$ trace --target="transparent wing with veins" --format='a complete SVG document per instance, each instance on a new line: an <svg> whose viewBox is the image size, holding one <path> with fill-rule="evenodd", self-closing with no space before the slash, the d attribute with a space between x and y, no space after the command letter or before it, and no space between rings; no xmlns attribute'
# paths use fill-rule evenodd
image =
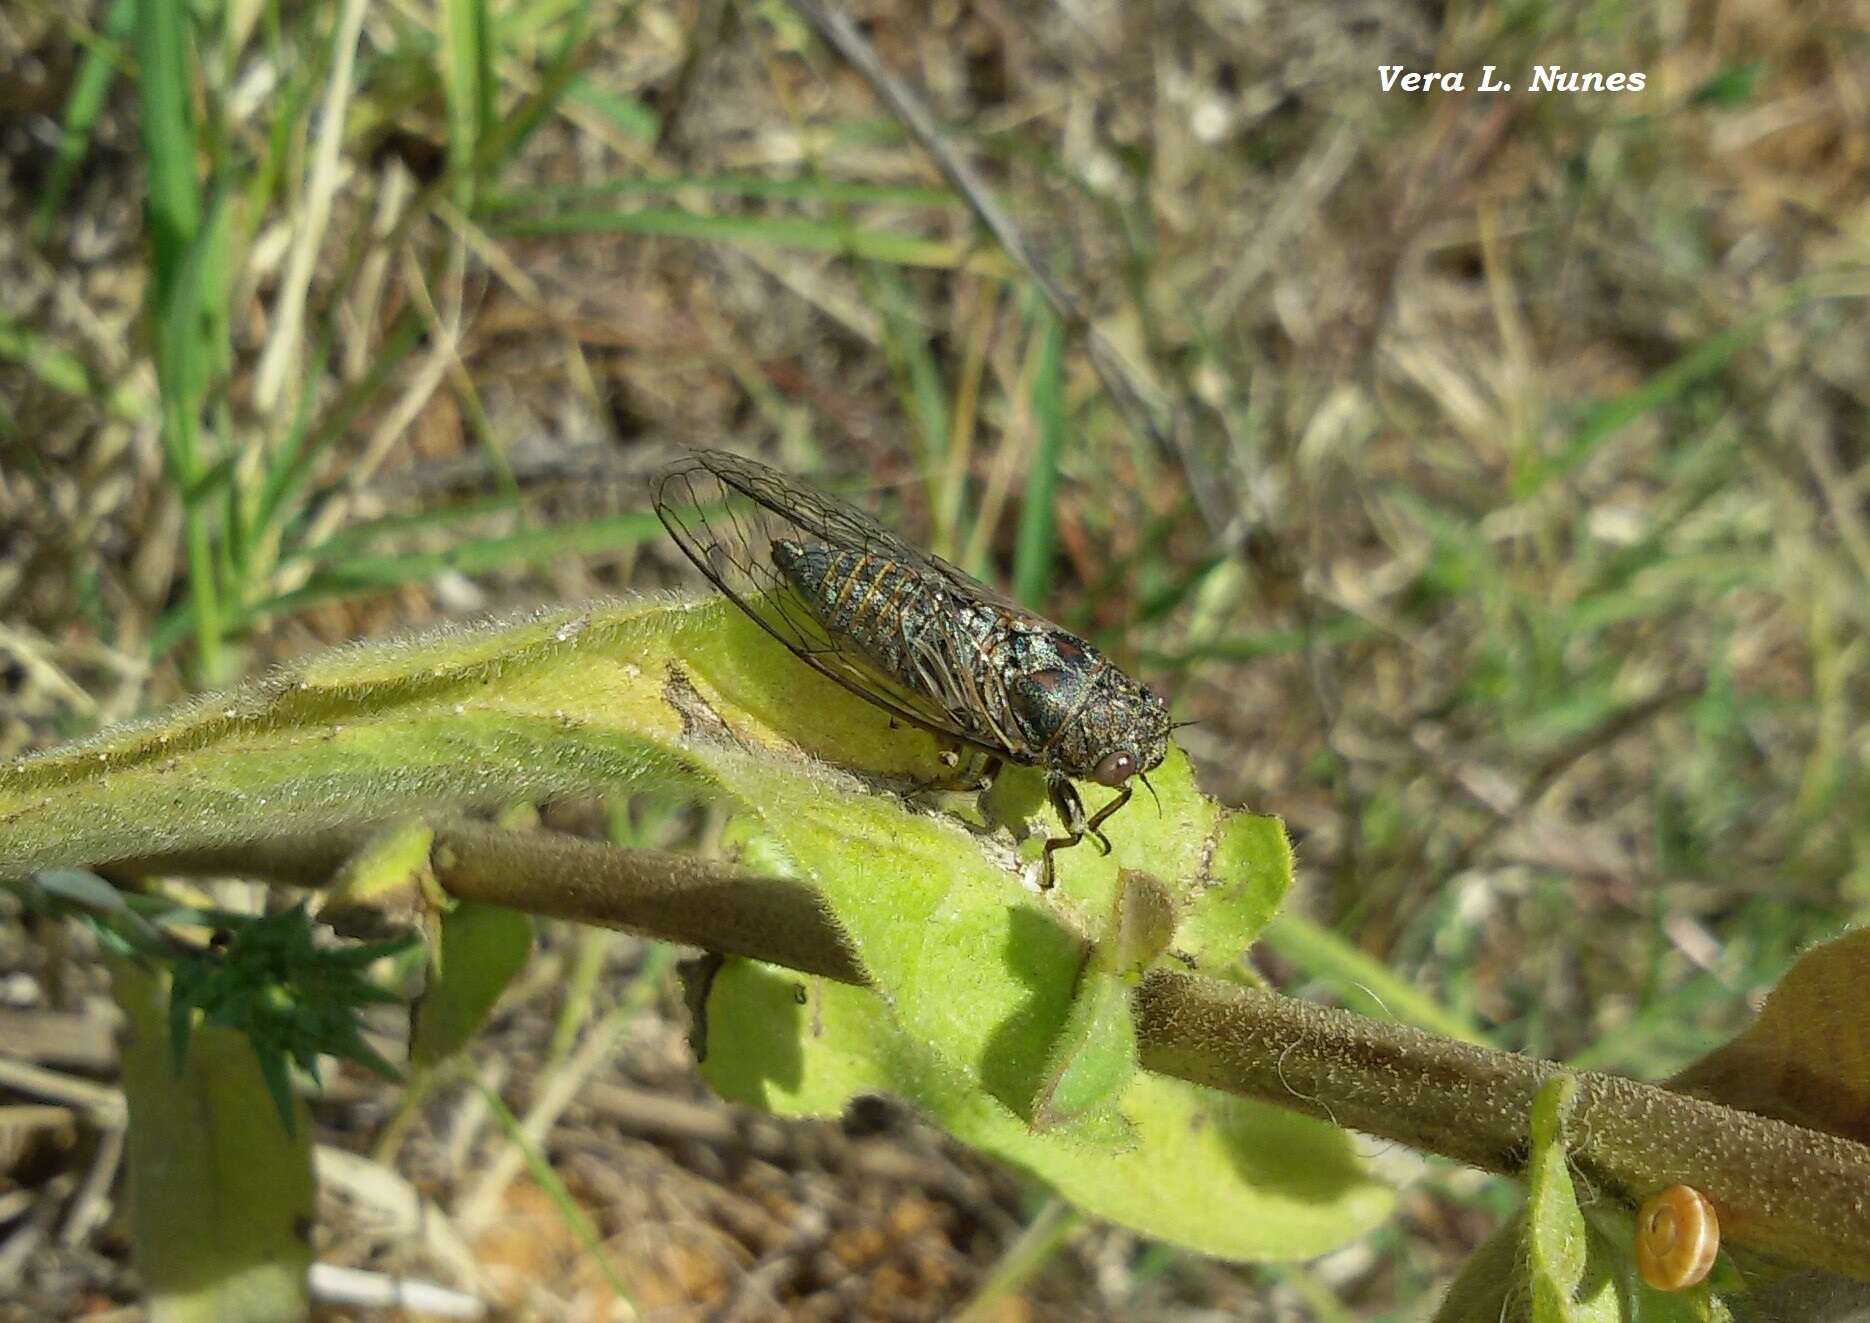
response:
<svg viewBox="0 0 1870 1323"><path fill-rule="evenodd" d="M904 721L995 754L1020 753L1005 743L1004 697L990 668L958 665L953 650L933 641L928 629L908 649L926 692L919 692L883 672L850 641L825 628L774 562L773 545L781 541L862 553L904 567L935 588L953 610L987 610L1015 621L1038 618L948 563L905 542L864 513L759 463L719 451L696 451L665 468L655 479L654 502L658 515L689 559L735 604L798 657L836 683Z"/></svg>

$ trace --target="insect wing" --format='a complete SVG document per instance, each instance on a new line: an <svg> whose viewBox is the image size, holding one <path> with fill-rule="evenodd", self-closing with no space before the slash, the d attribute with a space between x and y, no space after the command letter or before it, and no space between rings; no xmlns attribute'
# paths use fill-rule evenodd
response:
<svg viewBox="0 0 1870 1323"><path fill-rule="evenodd" d="M656 479L654 503L659 517L690 560L743 611L803 661L848 690L909 723L996 752L993 743L981 740L978 720L964 724L941 700L913 691L884 674L849 642L824 628L782 573L772 557L775 542L789 541L869 554L938 580L953 596L1019 611L1011 603L952 566L905 543L862 512L754 461L717 451L697 451L666 467Z"/></svg>

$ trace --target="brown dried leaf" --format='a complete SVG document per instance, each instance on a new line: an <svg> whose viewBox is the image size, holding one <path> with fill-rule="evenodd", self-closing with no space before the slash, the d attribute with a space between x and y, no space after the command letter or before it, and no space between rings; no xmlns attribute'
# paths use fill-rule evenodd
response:
<svg viewBox="0 0 1870 1323"><path fill-rule="evenodd" d="M1773 989L1756 1021L1737 1038L1697 1061L1669 1082L1672 1087L1762 1115L1870 1143L1870 928L1862 928L1808 951Z"/></svg>

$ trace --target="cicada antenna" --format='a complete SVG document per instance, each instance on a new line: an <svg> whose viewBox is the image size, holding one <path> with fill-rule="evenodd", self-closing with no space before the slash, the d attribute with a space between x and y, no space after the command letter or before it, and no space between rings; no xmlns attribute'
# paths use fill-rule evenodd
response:
<svg viewBox="0 0 1870 1323"><path fill-rule="evenodd" d="M1159 797L1151 784L1148 780L1146 774L1138 772L1138 777L1150 792L1158 810L1159 817L1162 811Z"/></svg>

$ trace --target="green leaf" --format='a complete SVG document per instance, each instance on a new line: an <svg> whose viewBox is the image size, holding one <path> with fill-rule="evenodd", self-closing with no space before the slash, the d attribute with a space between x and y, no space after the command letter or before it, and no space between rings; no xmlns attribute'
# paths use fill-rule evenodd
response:
<svg viewBox="0 0 1870 1323"><path fill-rule="evenodd" d="M125 1149L129 1181L129 1230L153 1323L268 1323L307 1316L305 1277L312 1258L309 1232L314 1214L310 1128L302 1102L286 1097L296 1123L285 1125L274 1109L253 1102L270 1085L246 1035L221 1028L201 1026L182 1069L172 1069L164 1014L171 1000L165 980L130 961L111 961L114 996L128 1018L121 1070L130 1115Z"/></svg>
<svg viewBox="0 0 1870 1323"><path fill-rule="evenodd" d="M458 1051L479 1029L510 982L527 961L532 941L532 924L528 915L499 907L464 903L441 915L439 944L431 960L428 984L415 1012L411 1045L411 1062L418 1067L432 1067Z"/></svg>
<svg viewBox="0 0 1870 1323"><path fill-rule="evenodd" d="M1086 1139L1097 1137L1123 1148L1135 1143L1127 1122L1110 1107L1123 1092L1138 1067L1136 1031L1129 998L1142 973L1170 948L1177 917L1174 899L1165 884L1138 869L1123 869L1108 920L1084 964L1075 993L1047 1059L1040 1089L1030 1109L1034 1127L1045 1131L1074 1125Z"/></svg>
<svg viewBox="0 0 1870 1323"><path fill-rule="evenodd" d="M1582 1323L1586 1320L1615 1318L1614 1299L1605 1300L1608 1281L1599 1274L1586 1283L1586 1228L1571 1178L1562 1136L1563 1119L1576 1092L1576 1080L1567 1074L1543 1085L1534 1103L1531 1120L1532 1155L1528 1170L1527 1249L1533 1320L1537 1323Z"/></svg>
<svg viewBox="0 0 1870 1323"><path fill-rule="evenodd" d="M1613 1205L1594 1205L1585 1218L1586 1261L1582 1275L1584 1282L1599 1284L1589 1310L1561 1316L1617 1319L1622 1323L1730 1323L1735 1311L1705 1283L1684 1291L1662 1292L1645 1285L1637 1271L1631 1251L1635 1226L1627 1209ZM1528 1281L1529 1234L1527 1214L1521 1211L1475 1252L1453 1284L1435 1316L1434 1323L1525 1323L1535 1317Z"/></svg>
<svg viewBox="0 0 1870 1323"><path fill-rule="evenodd" d="M1207 845L1200 871L1202 882L1189 899L1177 932L1178 949L1192 958L1194 967L1203 974L1235 981L1250 980L1243 959L1247 947L1278 910L1292 879L1293 857L1282 819L1228 811L1217 816L1207 835ZM1157 871L1168 876L1177 875L1167 863Z"/></svg>
<svg viewBox="0 0 1870 1323"><path fill-rule="evenodd" d="M1471 1254L1434 1315L1433 1323L1525 1323L1530 1314L1523 1247L1524 1215L1519 1213Z"/></svg>
<svg viewBox="0 0 1870 1323"><path fill-rule="evenodd" d="M34 870L381 820L443 804L466 806L609 791L645 781L680 780L672 745L682 725L661 694L672 638L686 623L682 610L640 602L552 612L479 630L454 630L315 655L235 692L209 696L148 720L109 729L82 741L0 767L0 878Z"/></svg>
<svg viewBox="0 0 1870 1323"><path fill-rule="evenodd" d="M714 979L708 1003L709 1054L703 1072L723 1096L785 1114L832 1116L858 1095L884 1093L906 1098L954 1136L1046 1182L1082 1210L1196 1251L1234 1259L1283 1259L1316 1256L1366 1231L1388 1215L1392 1197L1362 1173L1346 1134L1293 1113L1146 1072L1135 1073L1117 1106L1137 1140L1126 1150L1085 1143L1070 1132L1041 1132L895 1027L880 997L870 992L750 962L729 961Z"/></svg>
<svg viewBox="0 0 1870 1323"><path fill-rule="evenodd" d="M1034 1128L1045 1131L1082 1123L1089 1118L1104 1119L1104 1112L1121 1096L1137 1068L1136 1030L1129 1004L1130 985L1119 976L1087 966L1083 982L1071 1004L1048 1061L1043 1082L1031 1110ZM1135 1142L1121 1117L1110 1117L1103 1138L1126 1147Z"/></svg>

